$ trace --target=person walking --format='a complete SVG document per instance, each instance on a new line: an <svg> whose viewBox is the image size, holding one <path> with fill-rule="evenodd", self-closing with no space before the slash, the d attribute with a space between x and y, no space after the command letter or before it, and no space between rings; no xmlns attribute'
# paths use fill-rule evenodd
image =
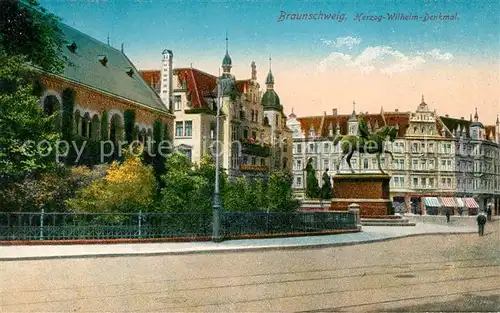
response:
<svg viewBox="0 0 500 313"><path fill-rule="evenodd" d="M478 214L477 218L476 218L478 226L478 230L479 236L483 236L484 234L484 228L486 221L486 217L482 211L480 214Z"/></svg>
<svg viewBox="0 0 500 313"><path fill-rule="evenodd" d="M489 203L487 209L487 219L488 221L492 221L492 205L493 204Z"/></svg>
<svg viewBox="0 0 500 313"><path fill-rule="evenodd" d="M446 215L447 223L451 222L450 221L450 211L449 208L446 212Z"/></svg>

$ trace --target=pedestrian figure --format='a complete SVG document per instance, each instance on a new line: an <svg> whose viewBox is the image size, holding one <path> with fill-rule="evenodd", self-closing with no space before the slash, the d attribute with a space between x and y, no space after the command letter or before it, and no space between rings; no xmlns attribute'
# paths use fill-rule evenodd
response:
<svg viewBox="0 0 500 313"><path fill-rule="evenodd" d="M482 213L478 214L477 218L476 218L478 226L478 230L479 236L483 236L484 234L484 226L486 222L486 216L481 212Z"/></svg>
<svg viewBox="0 0 500 313"><path fill-rule="evenodd" d="M492 207L491 202L489 205L488 203L487 214L487 220L490 221L492 220Z"/></svg>
<svg viewBox="0 0 500 313"><path fill-rule="evenodd" d="M446 211L446 215L447 223L451 222L450 221L450 211L448 210Z"/></svg>

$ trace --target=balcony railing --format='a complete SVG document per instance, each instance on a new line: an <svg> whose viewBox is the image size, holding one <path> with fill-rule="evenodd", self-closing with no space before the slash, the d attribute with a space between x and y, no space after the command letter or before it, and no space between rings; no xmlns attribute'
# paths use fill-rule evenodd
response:
<svg viewBox="0 0 500 313"><path fill-rule="evenodd" d="M240 170L246 172L262 173L266 173L270 170L269 169L267 166L259 165L255 165L241 164L240 166Z"/></svg>
<svg viewBox="0 0 500 313"><path fill-rule="evenodd" d="M266 157L270 155L270 150L269 145L268 145L264 143L259 143L252 139L240 139L240 140L242 147L242 153L246 154L259 156L264 157Z"/></svg>

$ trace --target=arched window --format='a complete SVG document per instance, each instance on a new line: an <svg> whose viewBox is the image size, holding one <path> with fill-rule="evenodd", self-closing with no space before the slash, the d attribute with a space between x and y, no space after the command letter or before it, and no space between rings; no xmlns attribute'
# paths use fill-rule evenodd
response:
<svg viewBox="0 0 500 313"><path fill-rule="evenodd" d="M288 160L285 156L283 159L283 169L286 169L288 164Z"/></svg>
<svg viewBox="0 0 500 313"><path fill-rule="evenodd" d="M74 113L74 133L77 135L81 135L81 114L79 110L76 110Z"/></svg>
<svg viewBox="0 0 500 313"><path fill-rule="evenodd" d="M122 119L118 114L114 114L111 118L110 125L110 140L116 143L119 141L123 140L123 123Z"/></svg>
<svg viewBox="0 0 500 313"><path fill-rule="evenodd" d="M61 125L61 106L56 96L50 95L45 98L43 105L43 110L45 115L50 116L56 114L54 121L55 124L57 129L59 129Z"/></svg>
<svg viewBox="0 0 500 313"><path fill-rule="evenodd" d="M55 113L60 110L60 104L56 96L50 95L46 97L44 101L43 106L44 113L48 116L49 116Z"/></svg>
<svg viewBox="0 0 500 313"><path fill-rule="evenodd" d="M84 137L90 138L91 131L91 127L90 122L91 122L90 115L87 111L84 116L81 123L81 135Z"/></svg>
<svg viewBox="0 0 500 313"><path fill-rule="evenodd" d="M89 130L90 135L93 140L99 140L100 136L100 120L98 115L96 114L94 114L92 118L91 123L90 132Z"/></svg>

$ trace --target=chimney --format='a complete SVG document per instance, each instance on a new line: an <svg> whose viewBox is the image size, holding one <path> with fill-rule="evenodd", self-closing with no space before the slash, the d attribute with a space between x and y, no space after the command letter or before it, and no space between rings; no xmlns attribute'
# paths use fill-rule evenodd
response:
<svg viewBox="0 0 500 313"><path fill-rule="evenodd" d="M464 120L464 117L462 115L461 120Z"/></svg>
<svg viewBox="0 0 500 313"><path fill-rule="evenodd" d="M450 114L445 114L445 118L446 116L448 119L449 115Z"/></svg>
<svg viewBox="0 0 500 313"><path fill-rule="evenodd" d="M395 109L396 114L398 112L400 111L397 109Z"/></svg>
<svg viewBox="0 0 500 313"><path fill-rule="evenodd" d="M173 54L171 50L165 49L162 53L163 57L162 62L161 77L161 81L166 81L166 84L160 83L160 95L163 102L167 109L171 111L173 110L172 104L173 100L172 98L173 86Z"/></svg>
<svg viewBox="0 0 500 313"><path fill-rule="evenodd" d="M333 108L335 109L332 109L332 114L333 116L337 116L337 108Z"/></svg>

